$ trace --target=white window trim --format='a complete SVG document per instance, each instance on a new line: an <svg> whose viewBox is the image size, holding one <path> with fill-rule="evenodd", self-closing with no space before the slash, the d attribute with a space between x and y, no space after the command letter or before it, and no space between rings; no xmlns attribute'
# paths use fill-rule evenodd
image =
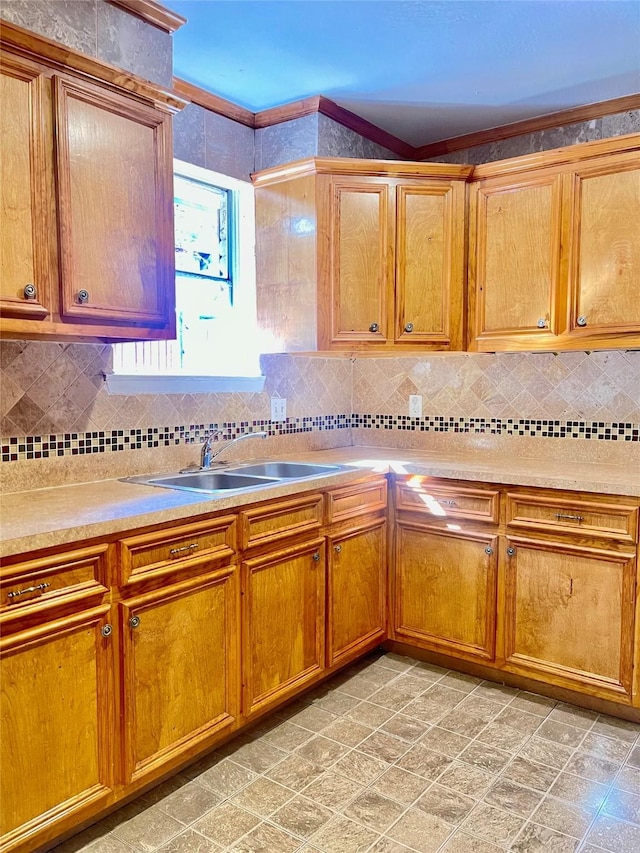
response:
<svg viewBox="0 0 640 853"><path fill-rule="evenodd" d="M207 183L216 183L235 192L239 198L238 217L235 224L234 293L234 316L238 318L238 322L250 330L256 315L255 210L253 187L251 183L205 169L190 163L174 159L174 172ZM258 392L263 390L265 379L264 375L242 376L168 374L136 374L112 373L105 376L107 392L112 395L209 393L226 392ZM238 287L239 279L243 283Z"/></svg>

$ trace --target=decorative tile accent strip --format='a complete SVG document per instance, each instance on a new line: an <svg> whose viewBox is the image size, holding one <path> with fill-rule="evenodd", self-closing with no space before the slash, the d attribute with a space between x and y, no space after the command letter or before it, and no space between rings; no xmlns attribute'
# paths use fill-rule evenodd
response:
<svg viewBox="0 0 640 853"><path fill-rule="evenodd" d="M201 424L186 426L141 428L126 430L75 432L44 436L12 437L1 441L1 462L8 462L59 457L65 457L161 447L183 444L199 444L209 432L222 431L216 441L225 442L245 433L263 430L270 436L289 435L306 432L346 429L350 427L350 416L345 414L297 418L289 418L281 422L262 420Z"/></svg>
<svg viewBox="0 0 640 853"><path fill-rule="evenodd" d="M467 433L478 433L532 437L575 438L640 442L640 424L617 422L597 422L496 418L471 418L438 416L415 418L401 415L367 414L351 414L351 426L355 428L397 430Z"/></svg>

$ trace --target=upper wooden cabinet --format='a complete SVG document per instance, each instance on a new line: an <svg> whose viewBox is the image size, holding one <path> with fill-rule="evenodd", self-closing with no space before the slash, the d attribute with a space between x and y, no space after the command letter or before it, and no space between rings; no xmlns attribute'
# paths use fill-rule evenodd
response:
<svg viewBox="0 0 640 853"><path fill-rule="evenodd" d="M640 347L640 243L637 224L640 219L640 134L584 144L477 167L470 193L470 263L469 267L471 348L483 351Z"/></svg>
<svg viewBox="0 0 640 853"><path fill-rule="evenodd" d="M3 170L0 179L1 213L1 332L4 337L40 338L45 337L112 340L168 338L175 337L175 303L173 229L171 114L183 105L179 98L107 65L3 22L1 37L0 93L5 107L0 113Z"/></svg>
<svg viewBox="0 0 640 853"><path fill-rule="evenodd" d="M269 349L285 351L384 349L404 350L409 348L461 350L464 342L465 224L465 185L472 167L397 162L315 158L255 174L258 272L258 321Z"/></svg>

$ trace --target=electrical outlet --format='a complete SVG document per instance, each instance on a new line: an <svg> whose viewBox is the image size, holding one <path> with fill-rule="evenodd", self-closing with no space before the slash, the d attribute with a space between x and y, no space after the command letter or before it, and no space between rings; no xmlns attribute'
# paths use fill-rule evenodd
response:
<svg viewBox="0 0 640 853"><path fill-rule="evenodd" d="M409 395L409 417L422 417L422 395Z"/></svg>
<svg viewBox="0 0 640 853"><path fill-rule="evenodd" d="M271 421L286 421L286 398L278 397L271 397Z"/></svg>

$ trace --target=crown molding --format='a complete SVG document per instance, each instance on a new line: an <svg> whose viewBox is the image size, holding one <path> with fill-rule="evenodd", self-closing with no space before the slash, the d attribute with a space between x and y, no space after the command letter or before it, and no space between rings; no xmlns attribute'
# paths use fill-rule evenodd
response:
<svg viewBox="0 0 640 853"><path fill-rule="evenodd" d="M175 32L187 22L187 19L180 15L152 0L106 0L110 4L121 8L141 19L169 33Z"/></svg>
<svg viewBox="0 0 640 853"><path fill-rule="evenodd" d="M640 93L564 110L481 131L474 132L457 137L424 145L415 149L417 159L421 160L454 152L484 144L502 141L513 137L561 126L587 121L618 113L640 108Z"/></svg>
<svg viewBox="0 0 640 853"><path fill-rule="evenodd" d="M173 77L173 89L191 102L222 116L250 127L255 127L255 116L253 112L222 98L182 79Z"/></svg>

